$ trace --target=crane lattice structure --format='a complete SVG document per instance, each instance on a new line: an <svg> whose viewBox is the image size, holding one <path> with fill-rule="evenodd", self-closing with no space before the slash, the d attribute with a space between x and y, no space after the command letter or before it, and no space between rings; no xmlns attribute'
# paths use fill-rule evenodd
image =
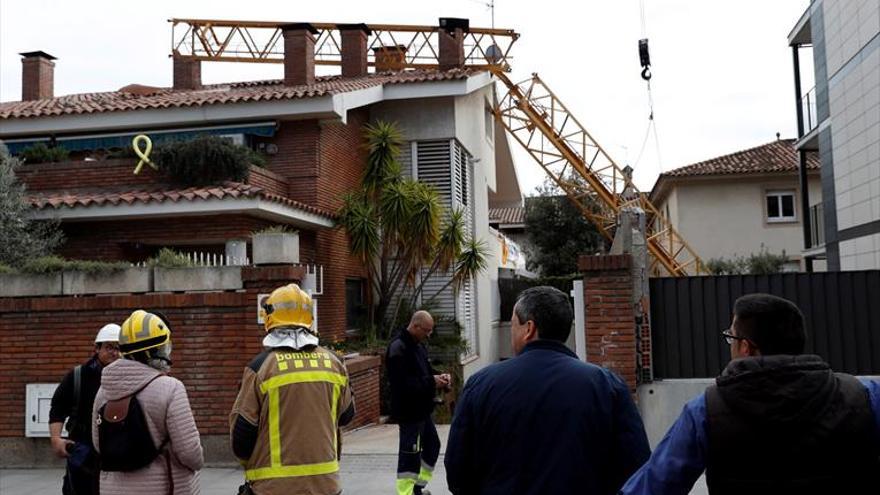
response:
<svg viewBox="0 0 880 495"><path fill-rule="evenodd" d="M513 138L531 155L581 212L609 239L613 238L620 213L630 209L642 209L646 215L646 243L652 258L651 272L679 276L706 273L705 264L668 220L632 182L631 171L618 165L536 73L523 82L515 83L508 77L511 48L519 36L514 30L471 27L460 33L463 37L465 67L490 71L506 88L494 110L496 118ZM172 57L191 60L264 63L283 63L283 29L292 23L190 19L172 19ZM436 69L440 67L440 38L445 28L439 26L387 25L363 25L368 34L368 65L376 65L374 49L405 47L404 69ZM342 65L341 29L350 25L325 23L310 23L316 31L315 65Z"/></svg>

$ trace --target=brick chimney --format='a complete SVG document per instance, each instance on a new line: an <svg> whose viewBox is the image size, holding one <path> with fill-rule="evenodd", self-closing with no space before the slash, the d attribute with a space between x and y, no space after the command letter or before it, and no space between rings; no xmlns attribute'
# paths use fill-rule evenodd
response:
<svg viewBox="0 0 880 495"><path fill-rule="evenodd" d="M281 26L284 39L284 84L290 86L315 84L315 61L314 57L315 41L314 35L318 33L317 29L310 23L294 23Z"/></svg>
<svg viewBox="0 0 880 495"><path fill-rule="evenodd" d="M439 69L444 70L463 67L465 62L464 49L464 34L469 31L469 20L458 18L440 18L439 23L440 29L439 34Z"/></svg>
<svg viewBox="0 0 880 495"><path fill-rule="evenodd" d="M371 31L365 24L340 24L336 26L341 31L341 49L342 77L354 77L366 75L368 73L367 50L368 37Z"/></svg>
<svg viewBox="0 0 880 495"><path fill-rule="evenodd" d="M54 69L56 57L50 55L41 51L19 53L22 57L22 101L48 99L54 97Z"/></svg>
<svg viewBox="0 0 880 495"><path fill-rule="evenodd" d="M178 90L190 90L201 89L202 85L201 80L201 61L175 57L173 60L173 89Z"/></svg>
<svg viewBox="0 0 880 495"><path fill-rule="evenodd" d="M406 45L394 45L392 46L384 46L373 48L374 54L376 72L393 71L403 70L405 67Z"/></svg>

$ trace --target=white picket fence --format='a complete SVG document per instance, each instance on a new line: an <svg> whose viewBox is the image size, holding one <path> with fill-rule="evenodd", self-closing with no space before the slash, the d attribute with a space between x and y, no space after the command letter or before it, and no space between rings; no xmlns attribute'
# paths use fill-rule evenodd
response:
<svg viewBox="0 0 880 495"><path fill-rule="evenodd" d="M209 253L203 252L187 252L181 253L193 266L200 267L248 266L252 261L247 257L243 258L229 257L224 254ZM299 263L293 265L303 267L306 271L306 275L302 283L304 289L309 291L314 296L318 296L323 295L323 286L324 278L322 265ZM147 261L142 262L132 263L131 266L136 267L147 267Z"/></svg>

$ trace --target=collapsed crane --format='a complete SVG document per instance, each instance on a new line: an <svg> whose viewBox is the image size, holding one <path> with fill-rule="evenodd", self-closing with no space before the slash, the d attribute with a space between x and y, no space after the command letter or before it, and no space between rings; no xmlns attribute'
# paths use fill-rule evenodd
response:
<svg viewBox="0 0 880 495"><path fill-rule="evenodd" d="M490 71L505 89L494 109L495 117L513 138L530 154L580 211L609 239L613 239L621 214L628 211L642 211L646 216L645 241L652 258L651 273L684 276L707 272L703 262L668 220L632 182L631 169L619 167L537 74L517 84L508 77L511 48L519 36L514 30L469 27L466 20L442 19L439 26L361 24L368 34L367 48L369 65L374 66L383 48L401 51L400 68L425 69L443 68L441 44L453 38L464 45L463 67ZM191 60L259 63L284 63L283 30L289 23L187 19L172 19L172 57ZM309 27L315 35L314 57L316 65L342 65L342 30L352 25L312 22Z"/></svg>

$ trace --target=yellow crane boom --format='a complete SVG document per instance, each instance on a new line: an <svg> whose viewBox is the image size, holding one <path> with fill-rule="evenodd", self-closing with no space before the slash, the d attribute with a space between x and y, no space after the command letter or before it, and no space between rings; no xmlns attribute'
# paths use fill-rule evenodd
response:
<svg viewBox="0 0 880 495"><path fill-rule="evenodd" d="M510 29L471 28L464 32L465 67L489 70L506 89L494 111L496 118L513 138L530 154L587 218L608 238L613 238L619 214L629 208L640 208L647 216L646 241L652 259L651 272L679 276L707 273L704 263L668 220L632 182L630 171L620 168L537 74L518 84L508 79L510 50L519 35ZM283 63L283 26L290 23L191 19L172 19L172 56L176 58L211 61L267 63ZM433 26L368 24L363 26L368 32L368 65L375 65L374 49L384 47L406 47L403 68L439 69L439 37L443 27ZM319 65L341 65L341 24L311 23L316 32L315 63Z"/></svg>

